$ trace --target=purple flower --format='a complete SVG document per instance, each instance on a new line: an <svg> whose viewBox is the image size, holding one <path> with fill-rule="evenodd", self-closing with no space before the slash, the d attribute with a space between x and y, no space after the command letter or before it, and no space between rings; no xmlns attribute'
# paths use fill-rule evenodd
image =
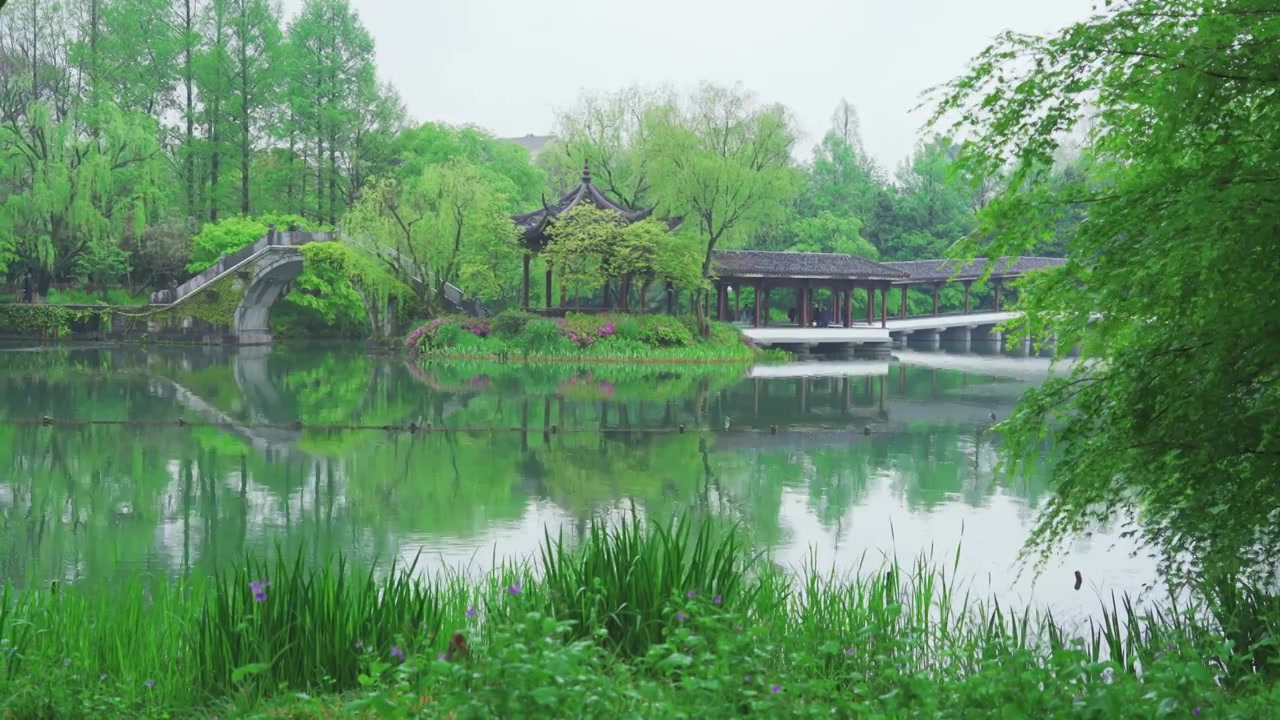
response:
<svg viewBox="0 0 1280 720"><path fill-rule="evenodd" d="M270 586L270 582L266 580L260 581L252 581L249 585L255 601L262 602L267 599L266 588Z"/></svg>
<svg viewBox="0 0 1280 720"><path fill-rule="evenodd" d="M155 683L153 679L149 679L144 682L144 686L148 688L148 689L153 688Z"/></svg>
<svg viewBox="0 0 1280 720"><path fill-rule="evenodd" d="M1193 716L1198 716L1201 714L1201 710L1199 707L1195 707L1192 711Z"/></svg>
<svg viewBox="0 0 1280 720"><path fill-rule="evenodd" d="M103 672L100 676L100 681L104 681L108 679L108 674Z"/></svg>
<svg viewBox="0 0 1280 720"><path fill-rule="evenodd" d="M441 661L445 661L448 659L448 655L445 653L440 653L437 655L437 659Z"/></svg>
<svg viewBox="0 0 1280 720"><path fill-rule="evenodd" d="M515 582L508 586L507 591L510 595L517 595L521 592L522 588L522 584L519 582Z"/></svg>
<svg viewBox="0 0 1280 720"><path fill-rule="evenodd" d="M697 593L695 590L691 590L687 591L686 596L688 599L692 599L696 597Z"/></svg>
<svg viewBox="0 0 1280 720"><path fill-rule="evenodd" d="M782 691L782 687L776 683L771 686L771 692L776 695Z"/></svg>
<svg viewBox="0 0 1280 720"><path fill-rule="evenodd" d="M64 659L64 666L70 666L72 662L73 661L70 658Z"/></svg>
<svg viewBox="0 0 1280 720"><path fill-rule="evenodd" d="M845 655L850 656L856 654L856 648L849 647L851 648L845 648L844 653Z"/></svg>
<svg viewBox="0 0 1280 720"><path fill-rule="evenodd" d="M466 617L470 619L475 619L477 615L476 607L472 606L467 609L466 613Z"/></svg>
<svg viewBox="0 0 1280 720"><path fill-rule="evenodd" d="M390 650L390 656L395 659L400 661L404 661L405 655L402 649L397 645L393 645Z"/></svg>
<svg viewBox="0 0 1280 720"><path fill-rule="evenodd" d="M357 640L354 646L356 650L360 650L364 648L364 644L362 640Z"/></svg>
<svg viewBox="0 0 1280 720"><path fill-rule="evenodd" d="M713 603L716 605L721 605L722 603L722 596L718 594L716 595L715 595L713 599Z"/></svg>
<svg viewBox="0 0 1280 720"><path fill-rule="evenodd" d="M678 622L683 623L688 620L688 616L682 612L676 614L676 618Z"/></svg>
<svg viewBox="0 0 1280 720"><path fill-rule="evenodd" d="M747 673L744 677L744 682L749 683L752 681L752 675Z"/></svg>

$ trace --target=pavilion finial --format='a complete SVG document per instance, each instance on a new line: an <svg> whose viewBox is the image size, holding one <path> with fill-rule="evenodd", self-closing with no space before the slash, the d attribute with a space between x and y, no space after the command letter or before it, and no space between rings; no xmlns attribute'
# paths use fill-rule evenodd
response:
<svg viewBox="0 0 1280 720"><path fill-rule="evenodd" d="M589 159L584 159L584 166L582 176L582 185L591 185L591 174L589 164Z"/></svg>

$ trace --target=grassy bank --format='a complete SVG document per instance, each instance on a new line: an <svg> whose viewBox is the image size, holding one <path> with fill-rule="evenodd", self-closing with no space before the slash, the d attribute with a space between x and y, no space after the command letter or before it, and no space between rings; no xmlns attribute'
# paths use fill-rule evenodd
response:
<svg viewBox="0 0 1280 720"><path fill-rule="evenodd" d="M747 368L726 364L668 365L615 363L601 364L572 361L529 364L482 360L428 360L409 366L415 378L437 391L455 393L482 391L496 393L506 399L526 397L541 399L552 396L581 400L651 401L674 400L694 396L699 392L715 392L741 382L746 375Z"/></svg>
<svg viewBox="0 0 1280 720"><path fill-rule="evenodd" d="M513 358L541 361L576 361L636 363L747 363L766 361L785 362L786 353L759 349L733 325L713 322L708 338L698 332L696 319L692 316L642 315L592 315L571 313L563 319L549 319L518 311L507 311L489 320L459 316L437 318L418 328L407 337L406 344L411 354L422 357L503 360Z"/></svg>
<svg viewBox="0 0 1280 720"><path fill-rule="evenodd" d="M1046 616L1009 613L964 597L945 572L924 561L845 579L807 572L798 582L750 555L735 532L711 525L676 524L654 529L633 521L610 529L595 525L575 548L548 537L535 564L504 567L481 582L454 577L414 582L408 569L361 573L338 562L317 569L286 558L247 564L215 578L108 588L70 586L4 595L0 632L5 661L0 687L0 715L7 717L694 717L1080 717L1084 718L1267 717L1280 694L1270 682L1275 668L1250 669L1250 652L1182 614L1142 618L1125 606L1111 606L1075 639Z"/></svg>

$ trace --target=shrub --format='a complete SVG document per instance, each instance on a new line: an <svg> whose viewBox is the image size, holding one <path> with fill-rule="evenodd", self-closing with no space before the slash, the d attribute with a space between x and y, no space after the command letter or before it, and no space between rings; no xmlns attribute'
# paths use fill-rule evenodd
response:
<svg viewBox="0 0 1280 720"><path fill-rule="evenodd" d="M618 322L616 330L618 338L640 343L650 347L686 347L696 343L696 335L692 332L678 319L663 315L626 318Z"/></svg>
<svg viewBox="0 0 1280 720"><path fill-rule="evenodd" d="M568 343L561 335L561 330L555 322L540 318L535 318L526 323L524 330L516 340L516 347L526 353L552 354L556 352L569 353Z"/></svg>
<svg viewBox="0 0 1280 720"><path fill-rule="evenodd" d="M492 334L497 337L510 339L519 336L530 322L538 318L534 315L517 309L511 309L503 312L494 317L491 323Z"/></svg>

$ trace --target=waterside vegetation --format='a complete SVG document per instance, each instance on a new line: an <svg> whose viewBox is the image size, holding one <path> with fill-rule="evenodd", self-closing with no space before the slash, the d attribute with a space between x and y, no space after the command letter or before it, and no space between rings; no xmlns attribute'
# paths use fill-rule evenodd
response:
<svg viewBox="0 0 1280 720"><path fill-rule="evenodd" d="M249 560L219 575L177 581L136 579L123 589L73 585L4 592L0 609L0 644L5 648L0 709L7 717L238 717L717 717L770 716L957 717L981 708L1004 717L1263 717L1278 697L1268 681L1277 669L1263 661L1275 641L1244 636L1240 625L1202 621L1196 611L1141 614L1128 601L1104 603L1101 619L1082 628L1063 628L1050 614L1021 613L972 599L954 580L955 569L926 557L845 578L805 570L794 576L754 555L735 528L716 521L650 524L633 516L611 524L595 521L576 542L547 535L536 562L510 562L484 577L438 576L423 583L413 566L361 571L337 559L318 565L279 554L266 561Z"/></svg>
<svg viewBox="0 0 1280 720"><path fill-rule="evenodd" d="M406 339L407 348L414 358L518 359L545 361L583 360L626 363L663 362L711 363L718 362L745 364L764 361L785 362L785 353L758 348L738 328L726 323L711 323L709 334L701 332L698 317L688 316L568 313L564 318L552 319L514 310L502 313L490 319L455 316L439 317L417 328Z"/></svg>

